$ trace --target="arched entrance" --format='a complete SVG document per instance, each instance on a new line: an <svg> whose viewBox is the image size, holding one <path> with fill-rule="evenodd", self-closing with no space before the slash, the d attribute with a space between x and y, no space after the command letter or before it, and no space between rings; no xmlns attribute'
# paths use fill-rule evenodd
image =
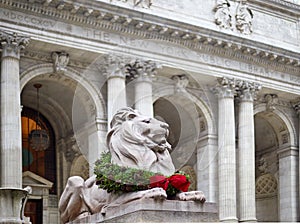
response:
<svg viewBox="0 0 300 224"><path fill-rule="evenodd" d="M54 194L49 194L47 205L42 207L42 223L59 223L58 201L61 193L65 186L67 180L75 166L84 168L83 172L87 173L87 177L93 168L94 160L96 160L102 147L100 137L103 135L98 122L103 120L104 116L104 112L103 101L99 91L96 91L94 86L87 80L81 77L81 74L72 69L68 69L61 73L54 73L52 64L45 64L43 65L34 66L21 74L21 89L22 87L21 102L24 108L37 109L36 100L36 90L33 85L37 83L42 85L39 91L39 96L40 102L39 107L39 111L44 117L53 129L53 134L55 153L54 159L57 165L56 173L54 172L57 182ZM27 173L26 180L37 180L41 182L41 185L49 186L50 182L40 174L40 165L35 165L36 169L31 173ZM28 118L28 126L32 121ZM26 159L30 162L30 156ZM84 160L84 166L78 163L83 163ZM33 207L40 208L38 205ZM83 157L86 159L78 159Z"/></svg>
<svg viewBox="0 0 300 224"><path fill-rule="evenodd" d="M211 114L203 102L196 97L189 93L173 93L171 88L167 89L165 88L162 96L158 97L156 96L154 104L154 114L156 118L163 120L169 124L170 134L168 140L172 146L173 149L171 155L176 169L184 170L189 173L192 178L192 190L200 190L204 192L209 202L215 202L216 198L217 174L216 170L217 164L217 138L215 138L215 128Z"/></svg>
<svg viewBox="0 0 300 224"><path fill-rule="evenodd" d="M296 147L295 136L295 129L289 119L279 110L266 110L264 105L256 106L255 123L255 150L256 194L256 201L257 221L270 221L274 222L279 221L292 221L295 208L292 205L297 203L296 195L297 189L296 177L298 170L295 169L298 158L295 152Z"/></svg>

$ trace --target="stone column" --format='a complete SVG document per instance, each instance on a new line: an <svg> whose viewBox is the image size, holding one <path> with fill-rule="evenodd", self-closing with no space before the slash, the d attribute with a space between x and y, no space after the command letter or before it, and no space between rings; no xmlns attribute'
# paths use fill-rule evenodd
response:
<svg viewBox="0 0 300 224"><path fill-rule="evenodd" d="M219 217L220 221L227 222L237 222L236 188L236 162L235 129L234 103L235 85L235 80L226 78L218 78L218 85L213 89L214 93L218 96L218 108L219 112L218 119L218 167L219 189Z"/></svg>
<svg viewBox="0 0 300 224"><path fill-rule="evenodd" d="M206 136L198 142L199 147L197 150L197 189L203 192L206 197L206 202L217 202L218 175L217 169L218 169L217 159L218 147L218 142L217 136L211 135L213 136Z"/></svg>
<svg viewBox="0 0 300 224"><path fill-rule="evenodd" d="M119 109L127 106L126 97L126 89L125 74L126 68L125 63L125 59L120 56L110 55L106 57L105 72L107 76L107 119L108 131L110 128L110 123L113 116L116 112Z"/></svg>
<svg viewBox="0 0 300 224"><path fill-rule="evenodd" d="M284 222L295 222L299 221L299 182L298 177L299 179L299 174L298 159L299 153L297 148L288 146L287 148L283 148L279 149L278 153L279 161L279 215L279 221Z"/></svg>
<svg viewBox="0 0 300 224"><path fill-rule="evenodd" d="M238 172L238 176L239 190L238 194L239 198L239 221L252 222L256 222L256 213L255 190L255 146L254 123L254 118L253 103L256 93L261 87L257 84L244 81L238 81L238 95L240 104L239 105L239 110L238 137L238 165L239 163Z"/></svg>
<svg viewBox="0 0 300 224"><path fill-rule="evenodd" d="M19 73L19 69L20 51L27 46L30 38L17 35L16 33L12 34L0 31L0 36L2 49L1 66L1 156L0 154L1 162L1 187L7 187L22 188L22 153L21 120L20 88Z"/></svg>
<svg viewBox="0 0 300 224"><path fill-rule="evenodd" d="M156 73L158 66L155 62L149 60L145 61L137 59L135 62L130 65L129 73L132 78L135 78L135 109L136 109L142 114L146 116L153 117L153 110L152 87L152 79L156 74Z"/></svg>

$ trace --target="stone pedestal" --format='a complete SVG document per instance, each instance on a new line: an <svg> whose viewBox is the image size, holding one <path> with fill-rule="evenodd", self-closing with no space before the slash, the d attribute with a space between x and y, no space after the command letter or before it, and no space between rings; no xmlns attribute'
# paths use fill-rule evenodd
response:
<svg viewBox="0 0 300 224"><path fill-rule="evenodd" d="M104 216L100 213L95 214L76 220L69 223L105 223L107 222L112 223L128 222L126 223L147 222L163 222L174 223L178 222L182 223L195 222L217 222L218 220L217 207L215 203L203 203L191 201L163 200L145 199L141 199L116 207L109 208Z"/></svg>
<svg viewBox="0 0 300 224"><path fill-rule="evenodd" d="M31 224L31 223L28 218L24 217L24 209L27 198L28 193L29 193L27 190L15 188L0 188L0 224L2 223L9 224Z"/></svg>

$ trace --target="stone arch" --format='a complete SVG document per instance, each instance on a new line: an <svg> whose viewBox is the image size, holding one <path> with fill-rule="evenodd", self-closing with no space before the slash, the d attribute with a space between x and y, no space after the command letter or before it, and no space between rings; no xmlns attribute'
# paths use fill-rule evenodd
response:
<svg viewBox="0 0 300 224"><path fill-rule="evenodd" d="M216 127L216 123L214 120L212 112L205 102L192 94L188 92L187 92L183 94L185 95L184 96L190 100L195 103L195 104L201 111L206 121L207 125L208 135L216 135L217 131ZM153 96L153 103L159 99L160 97L164 97L174 95L174 87L172 86L168 86L170 87L165 87L162 91L156 92Z"/></svg>
<svg viewBox="0 0 300 224"><path fill-rule="evenodd" d="M90 82L80 75L80 73L74 69L67 67L63 74L64 75L69 78L76 81L78 83L88 92L94 103L96 107L96 117L104 118L103 115L107 113L106 112L105 101L104 100L97 91L96 89ZM33 66L23 72L20 76L20 87L21 91L22 91L25 85L32 79L40 75L53 73L53 65L48 63L46 64L42 64Z"/></svg>
<svg viewBox="0 0 300 224"><path fill-rule="evenodd" d="M286 114L279 109L281 108L276 108L272 113L279 118L280 121L284 124L287 131L289 141L289 145L292 146L297 146L297 142L296 129L289 117L285 115ZM266 110L266 106L265 102L254 107L254 115L256 115L262 112L265 112ZM279 143L283 143L282 136L277 136L279 141ZM279 144L279 146L282 145L284 144ZM276 134L278 134L277 132Z"/></svg>

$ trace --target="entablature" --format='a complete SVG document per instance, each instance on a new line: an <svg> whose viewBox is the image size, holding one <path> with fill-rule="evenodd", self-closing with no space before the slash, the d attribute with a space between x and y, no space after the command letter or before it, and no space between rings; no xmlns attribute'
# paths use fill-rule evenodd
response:
<svg viewBox="0 0 300 224"><path fill-rule="evenodd" d="M11 0L0 0L1 8L9 8L10 10L23 11L46 18L63 21L81 26L89 27L96 30L104 30L129 35L137 39L147 39L171 42L193 50L203 50L216 53L222 53L232 57L255 57L255 63L272 64L276 67L284 66L285 68L300 68L299 52L269 45L241 37L232 35L185 23L163 18L153 15L139 12L131 9L123 8L103 2L78 0L77 2L66 0L61 1L55 0L23 0L19 1ZM281 0L276 0L277 4L281 6L286 5L285 10L294 9L300 6L294 4L285 2ZM50 20L40 22L33 19L32 23L47 23L49 27L53 25ZM9 16L1 20L17 19L19 15L15 15L16 19ZM252 0L249 2L259 2L259 0ZM47 25L42 29L47 30ZM268 0L269 3L274 1Z"/></svg>

